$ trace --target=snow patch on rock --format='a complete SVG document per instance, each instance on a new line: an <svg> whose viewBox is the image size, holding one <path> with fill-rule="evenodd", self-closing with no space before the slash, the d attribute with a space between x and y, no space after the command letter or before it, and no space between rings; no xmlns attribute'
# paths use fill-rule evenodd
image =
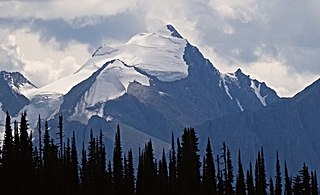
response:
<svg viewBox="0 0 320 195"><path fill-rule="evenodd" d="M257 97L260 101L263 106L266 106L267 105L265 99L267 96L268 95L262 96L261 93L261 89L260 91L261 87L261 86L260 82L257 87L254 82L255 81L251 81L251 87L255 93Z"/></svg>
<svg viewBox="0 0 320 195"><path fill-rule="evenodd" d="M244 110L241 104L240 103L240 102L237 98L236 100L237 104L241 111L245 111Z"/></svg>
<svg viewBox="0 0 320 195"><path fill-rule="evenodd" d="M219 82L220 89L221 88L223 84L223 87L226 93L232 101L234 99L230 93L230 91L228 85L232 84L236 84L239 88L239 83L238 78L234 75L236 74L232 74L230 73L224 74L220 73L220 76L221 80Z"/></svg>

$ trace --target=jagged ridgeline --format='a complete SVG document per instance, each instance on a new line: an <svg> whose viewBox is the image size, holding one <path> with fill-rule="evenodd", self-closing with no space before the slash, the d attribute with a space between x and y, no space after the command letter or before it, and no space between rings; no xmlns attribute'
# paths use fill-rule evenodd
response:
<svg viewBox="0 0 320 195"><path fill-rule="evenodd" d="M76 148L76 137L74 131L70 138L64 136L63 117L59 115L58 128L50 129L46 121L43 126L39 115L37 134L39 141L37 145L33 145L33 135L28 126L27 113L23 112L19 121L12 122L9 114L6 115L5 130L1 154L0 179L1 194L73 194L82 195L101 194L130 195L134 194L141 195L154 194L158 195L173 194L193 195L198 194L235 194L239 195L246 194L251 195L277 194L318 194L317 172L309 170L305 163L296 176L292 177L285 161L281 160L276 150L276 159L274 176L270 177L266 174L266 164L264 150L260 149L256 157L248 166L242 164L240 149L238 153L237 167L232 161L232 155L227 145L223 144L217 155L213 154L210 140L208 137L205 149L205 155L200 156L199 141L195 129L191 128L185 128L180 138L175 139L173 132L169 151L163 150L160 160L155 160L151 138L144 146L139 149L138 154L134 154L132 150L123 151L122 147L120 126L118 125L116 131L112 158L106 159L106 146L104 142L102 130L96 136L91 129L87 148L83 142L81 148ZM56 131L58 139L53 139L48 131ZM138 155L138 166L134 167L134 155Z"/></svg>

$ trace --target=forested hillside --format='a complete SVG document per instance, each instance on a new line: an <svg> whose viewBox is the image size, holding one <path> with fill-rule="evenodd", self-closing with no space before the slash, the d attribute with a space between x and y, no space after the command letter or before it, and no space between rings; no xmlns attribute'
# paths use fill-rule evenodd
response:
<svg viewBox="0 0 320 195"><path fill-rule="evenodd" d="M117 127L112 159L106 159L106 150L102 132L98 135L94 135L90 131L88 147L76 148L75 132L71 138L64 137L62 115L59 116L58 128L50 129L46 121L43 129L39 115L38 133L39 145L33 145L33 136L28 127L27 115L24 111L19 122L15 121L12 123L10 116L7 112L3 145L1 153L0 182L1 194L81 194L85 195L96 194L107 194L122 195L136 194L140 195L149 194L182 194L186 195L203 194L246 194L250 195L257 194L318 194L317 172L309 170L307 165L303 164L301 170L293 178L284 160L280 161L280 156L276 155L275 177L268 177L265 170L266 164L263 148L261 148L257 156L248 166L241 164L241 151L238 152L238 163L232 162L232 155L227 145L223 144L219 154L213 154L209 137L205 149L205 154L202 158L199 153L199 141L194 128L185 128L182 135L176 139L172 133L172 145L169 151L164 150L160 160L155 159L153 152L152 139L140 149L138 154L133 154L132 150L126 151L122 150L120 126ZM50 137L49 131L54 131L58 133L59 140L55 140ZM138 166L134 167L134 155L138 155Z"/></svg>

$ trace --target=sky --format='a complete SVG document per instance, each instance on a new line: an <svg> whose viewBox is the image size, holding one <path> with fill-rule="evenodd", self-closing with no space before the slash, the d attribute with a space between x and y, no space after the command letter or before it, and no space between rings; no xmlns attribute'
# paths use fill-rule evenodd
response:
<svg viewBox="0 0 320 195"><path fill-rule="evenodd" d="M319 78L320 70L320 0L243 0L239 1L231 0L117 0L79 0L75 1L63 0L1 0L0 5L0 70L13 71L18 71L24 74L31 82L40 87L60 78L71 74L83 65L101 44L114 45L125 43L134 35L141 32L153 32L168 24L172 24L184 38L194 45L222 72L235 72L239 67L245 73L256 79L263 81L269 86L276 90L281 97L291 97Z"/></svg>

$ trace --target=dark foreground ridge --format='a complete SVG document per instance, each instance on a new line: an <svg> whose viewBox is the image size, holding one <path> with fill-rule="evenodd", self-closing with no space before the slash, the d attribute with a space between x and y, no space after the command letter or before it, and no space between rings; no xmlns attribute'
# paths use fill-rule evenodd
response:
<svg viewBox="0 0 320 195"><path fill-rule="evenodd" d="M75 133L70 140L63 137L63 119L60 114L58 129L58 141L50 138L48 125L46 121L42 137L41 121L39 116L38 132L40 141L38 146L34 146L32 133L28 133L28 123L25 112L21 116L20 123L14 121L12 129L10 115L7 113L3 147L1 152L0 183L1 194L78 194L82 195L99 194L129 195L134 194L142 195L153 194L159 195L166 194L182 194L186 195L205 194L257 194L261 195L268 194L318 194L317 172L308 170L307 164L303 164L302 168L296 176L292 178L285 162L282 167L278 155L276 155L275 176L268 179L265 170L265 161L263 147L259 151L254 164L250 163L245 173L241 160L240 149L238 153L237 174L234 170L229 148L224 143L217 157L213 157L210 139L208 139L202 162L199 154L198 139L194 128L185 128L181 137L176 139L172 136L172 144L169 152L163 151L162 158L158 161L154 158L152 140L139 150L139 160L137 170L134 168L133 153L131 149L123 154L119 124L117 127L113 152L113 158L107 161L105 145L102 132L96 137L90 132L88 148L82 147L81 160L78 160L78 152L76 146Z"/></svg>

